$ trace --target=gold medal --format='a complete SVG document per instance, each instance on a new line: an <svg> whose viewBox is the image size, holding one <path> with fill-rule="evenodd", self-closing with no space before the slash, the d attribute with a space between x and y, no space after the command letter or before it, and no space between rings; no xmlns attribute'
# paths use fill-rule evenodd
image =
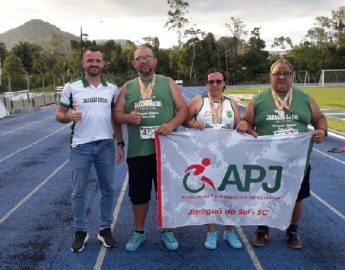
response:
<svg viewBox="0 0 345 270"><path fill-rule="evenodd" d="M223 102L223 96L221 96L220 103L219 101L218 106L215 104L210 94L211 93L208 93L208 97L210 101L210 107L212 115L212 122L213 124L217 124L222 122Z"/></svg>
<svg viewBox="0 0 345 270"><path fill-rule="evenodd" d="M138 82L140 90L141 97L144 99L149 99L151 96L155 85L156 75L157 74L154 74L151 82L145 87L143 82L141 78L139 76L138 78Z"/></svg>
<svg viewBox="0 0 345 270"><path fill-rule="evenodd" d="M276 106L278 110L288 111L292 111L290 110L293 93L293 88L290 88L285 97L283 98L285 99L281 99L277 92L275 92L272 88L272 95Z"/></svg>

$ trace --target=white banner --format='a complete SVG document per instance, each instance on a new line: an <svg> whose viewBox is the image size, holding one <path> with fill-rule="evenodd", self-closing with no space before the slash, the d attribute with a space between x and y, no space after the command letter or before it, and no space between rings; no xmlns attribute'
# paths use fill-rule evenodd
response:
<svg viewBox="0 0 345 270"><path fill-rule="evenodd" d="M156 135L158 195L158 228L171 228L189 225L198 225L212 223L228 225L266 225L284 230L290 223L291 215L303 177L312 133L308 132L300 134L275 136L263 136L256 138L233 131L207 129L202 131L191 129L185 132L176 132L168 136Z"/></svg>

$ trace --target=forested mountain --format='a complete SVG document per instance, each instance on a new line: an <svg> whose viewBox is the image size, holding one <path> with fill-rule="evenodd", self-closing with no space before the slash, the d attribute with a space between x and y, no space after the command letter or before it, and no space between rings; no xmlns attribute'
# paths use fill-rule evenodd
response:
<svg viewBox="0 0 345 270"><path fill-rule="evenodd" d="M54 47L58 43L61 48L61 50L67 52L69 48L71 40L79 40L79 37L67 32L61 30L55 26L47 22L37 19L33 19L16 28L12 29L0 34L0 42L3 42L9 50L16 44L20 41L24 41L35 44L39 45L43 48L48 49L54 44Z"/></svg>

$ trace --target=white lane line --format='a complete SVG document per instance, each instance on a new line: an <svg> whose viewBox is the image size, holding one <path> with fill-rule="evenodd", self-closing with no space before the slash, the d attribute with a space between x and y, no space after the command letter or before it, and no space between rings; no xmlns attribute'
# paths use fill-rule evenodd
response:
<svg viewBox="0 0 345 270"><path fill-rule="evenodd" d="M50 116L50 117L43 119L42 120L33 122L28 124L16 129L5 132L1 134L0 135L1 136L3 136L17 131L21 129L25 128L29 126L34 125L41 122L45 121L54 117L55 118L54 116Z"/></svg>
<svg viewBox="0 0 345 270"><path fill-rule="evenodd" d="M262 270L264 269L261 264L252 247L247 238L245 234L240 226L236 226L236 228L241 239L248 252L249 255L256 269L257 270Z"/></svg>
<svg viewBox="0 0 345 270"><path fill-rule="evenodd" d="M327 116L328 115L332 115L330 116L335 115L345 115L345 113L339 113L333 112L335 113L323 113Z"/></svg>
<svg viewBox="0 0 345 270"><path fill-rule="evenodd" d="M70 124L66 126L65 126L46 136L26 146L20 149L19 149L11 154L1 159L0 158L0 162L2 162L21 152L24 150L25 150L32 146L37 144L42 141L59 132L69 126L70 126Z"/></svg>
<svg viewBox="0 0 345 270"><path fill-rule="evenodd" d="M27 195L9 211L0 219L0 225L4 222L29 199L43 186L59 172L68 162L68 160L67 160L64 162L56 169L46 178L34 189Z"/></svg>
<svg viewBox="0 0 345 270"><path fill-rule="evenodd" d="M315 197L318 201L329 209L338 216L345 221L345 215L343 214L328 203L327 202L317 195L312 191L311 190L311 195Z"/></svg>
<svg viewBox="0 0 345 270"><path fill-rule="evenodd" d="M336 161L344 165L345 165L345 162L334 157L325 153L322 153L324 152L318 150L314 148L313 151L319 152L318 153L323 155Z"/></svg>
<svg viewBox="0 0 345 270"><path fill-rule="evenodd" d="M125 180L122 186L121 191L118 198L113 214L113 223L111 227L111 231L113 231L117 222L118 217L125 193L127 188L128 182L128 172L125 179ZM93 269L96 270L100 270L103 264L104 259L107 251L107 248L102 245L96 262Z"/></svg>

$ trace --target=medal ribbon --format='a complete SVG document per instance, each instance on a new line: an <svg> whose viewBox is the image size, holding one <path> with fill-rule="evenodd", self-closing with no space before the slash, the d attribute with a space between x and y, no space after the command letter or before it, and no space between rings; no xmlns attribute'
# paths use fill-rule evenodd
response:
<svg viewBox="0 0 345 270"><path fill-rule="evenodd" d="M221 123L222 119L223 105L223 96L221 96L220 102L219 102L217 107L212 98L210 94L211 93L208 93L208 97L210 101L210 107L212 115L212 122L215 124Z"/></svg>
<svg viewBox="0 0 345 270"><path fill-rule="evenodd" d="M143 82L141 78L139 77L138 76L138 80L140 91L141 96L143 99L147 99L151 97L155 84L156 76L156 74L154 74L151 82L145 87Z"/></svg>
<svg viewBox="0 0 345 270"><path fill-rule="evenodd" d="M276 106L278 110L282 110L285 108L289 110L290 110L291 102L293 93L293 89L291 87L282 101L282 99L280 97L277 92L275 92L272 88L272 95Z"/></svg>

